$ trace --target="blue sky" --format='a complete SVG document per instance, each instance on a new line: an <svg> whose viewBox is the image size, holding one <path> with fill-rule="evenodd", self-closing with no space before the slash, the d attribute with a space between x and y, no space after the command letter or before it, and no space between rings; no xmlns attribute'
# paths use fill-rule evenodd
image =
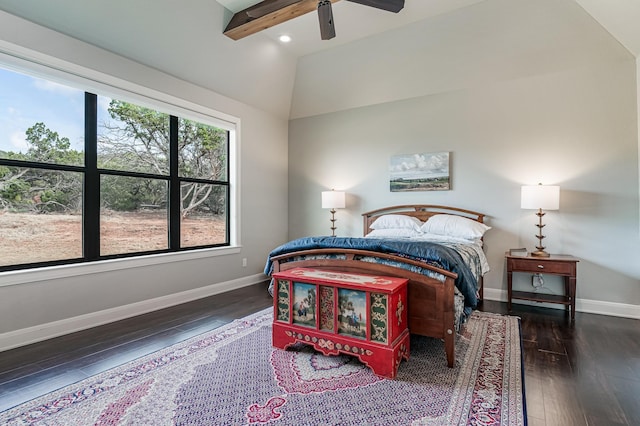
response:
<svg viewBox="0 0 640 426"><path fill-rule="evenodd" d="M59 136L69 138L73 149L83 151L84 127L84 91L67 86L0 68L0 151L26 152L28 146L25 140L26 136L26 130L38 122L43 122L51 130L58 132ZM99 98L101 109L109 102L109 98ZM99 115L107 114L101 110Z"/></svg>

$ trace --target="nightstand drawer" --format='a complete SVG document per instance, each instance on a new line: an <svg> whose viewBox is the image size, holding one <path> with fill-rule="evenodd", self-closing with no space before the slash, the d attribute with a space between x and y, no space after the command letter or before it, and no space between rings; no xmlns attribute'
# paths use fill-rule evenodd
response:
<svg viewBox="0 0 640 426"><path fill-rule="evenodd" d="M509 269L514 271L523 272L544 273L566 275L571 275L575 274L575 262L569 262L549 261L534 259L513 259L513 258L508 261Z"/></svg>

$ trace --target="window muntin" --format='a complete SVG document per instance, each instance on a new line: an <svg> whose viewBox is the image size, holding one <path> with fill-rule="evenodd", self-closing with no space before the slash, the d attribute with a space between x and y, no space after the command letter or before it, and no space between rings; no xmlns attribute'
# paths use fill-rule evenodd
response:
<svg viewBox="0 0 640 426"><path fill-rule="evenodd" d="M81 227L71 254L64 254L58 247L66 241L60 240L48 254L37 254L21 263L10 261L0 264L0 271L81 261L198 248L230 245L229 170L230 131L206 124L208 115L194 114L201 117L196 121L175 116L176 107L171 105L169 114L133 104L76 90L76 100L83 98L78 110L89 111L95 107L94 124L86 123L82 113L76 121L81 133L56 133L48 123L33 123L32 142L45 142L44 147L27 158L28 148L21 151L1 136L8 127L0 118L0 188L6 187L9 175L1 170L14 172L20 168L42 169L42 174L57 173L76 181L76 200L73 208L61 209L67 212L73 211L74 221ZM140 225L149 232L148 241L141 244L138 237L135 246L129 238L116 239L109 229L109 220L112 216L116 214L139 215L143 224L154 218L154 226ZM151 134L157 143L149 151L142 143L143 137L133 137L136 113L138 117L157 118ZM0 214L4 213L3 226L20 226L8 219L19 212L16 203L0 193ZM146 194L134 193L121 187L119 196L113 190L117 181L127 182ZM188 188L195 188L194 183L205 189L201 202L191 196ZM113 142L128 143L129 151L117 153ZM6 87L4 77L15 73L0 69L0 87ZM0 238L0 253L11 250L11 245ZM49 105L50 113L54 114L66 109ZM190 152L183 156L175 155L175 164L171 159L171 152ZM210 122L221 123L230 128L225 120L212 118ZM34 210L29 212L35 219L45 220ZM177 188L176 196L170 197L172 186ZM144 152L148 161L141 161L140 152ZM14 91L19 92L25 88L13 85ZM7 99L16 99L8 96L0 100L0 106ZM48 235L49 240L55 241L58 236ZM32 78L20 74L25 82ZM207 140L193 138L203 134ZM80 145L72 143L72 139L82 141ZM185 175L179 175L180 163ZM200 158L194 155L198 151L203 154ZM188 233L197 232L197 239ZM102 125L109 119L109 126ZM197 129L193 135L189 129ZM202 163L193 164L196 159ZM85 151L88 156L85 164Z"/></svg>

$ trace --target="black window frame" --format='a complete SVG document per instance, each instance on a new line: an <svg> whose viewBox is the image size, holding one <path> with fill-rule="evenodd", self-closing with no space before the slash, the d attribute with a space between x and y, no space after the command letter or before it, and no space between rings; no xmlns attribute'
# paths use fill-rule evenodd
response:
<svg viewBox="0 0 640 426"><path fill-rule="evenodd" d="M137 257L155 254L184 252L207 248L230 247L232 226L231 219L231 132L226 128L226 181L184 177L179 176L178 154L179 118L194 119L187 117L182 117L169 113L170 143L169 174L165 175L98 168L98 126L97 105L98 95L85 90L84 105L84 166L47 163L0 158L0 166L25 167L35 169L83 173L82 202L82 258L54 260L0 266L0 272L38 268L68 264L77 264L112 259ZM168 227L168 248L164 249L105 255L100 255L100 177L104 175L120 176L164 180L168 185L168 207L167 211ZM225 187L225 242L221 243L184 247L180 247L181 203L181 186L183 182L208 184Z"/></svg>

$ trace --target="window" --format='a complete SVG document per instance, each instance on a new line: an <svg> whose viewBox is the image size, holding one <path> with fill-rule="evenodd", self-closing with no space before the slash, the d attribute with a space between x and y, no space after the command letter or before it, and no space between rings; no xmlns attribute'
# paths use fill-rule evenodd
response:
<svg viewBox="0 0 640 426"><path fill-rule="evenodd" d="M220 120L175 115L175 107L169 107L170 113L127 101L112 98L0 68L0 223L0 271L75 262L230 245L230 192L229 171L230 129L212 125Z"/></svg>

